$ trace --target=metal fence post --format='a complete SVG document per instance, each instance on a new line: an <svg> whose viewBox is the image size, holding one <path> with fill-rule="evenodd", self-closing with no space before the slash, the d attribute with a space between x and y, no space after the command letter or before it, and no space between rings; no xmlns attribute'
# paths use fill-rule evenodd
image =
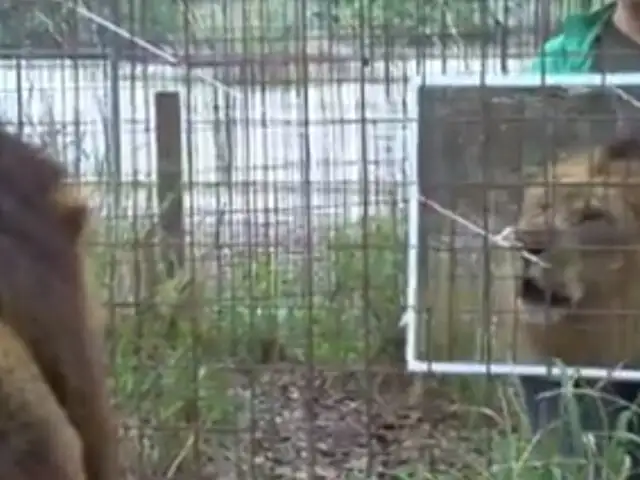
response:
<svg viewBox="0 0 640 480"><path fill-rule="evenodd" d="M162 255L166 273L168 277L173 277L179 269L183 268L185 259L184 244L184 213L182 183L182 145L180 99L179 93L175 91L156 92L155 99L156 133L157 163L157 199L160 210L160 226Z"/></svg>

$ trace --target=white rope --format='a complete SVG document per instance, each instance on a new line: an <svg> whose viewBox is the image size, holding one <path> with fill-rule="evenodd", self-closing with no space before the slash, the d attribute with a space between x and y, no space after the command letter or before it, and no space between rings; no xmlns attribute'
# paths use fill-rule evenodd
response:
<svg viewBox="0 0 640 480"><path fill-rule="evenodd" d="M159 57L177 66L182 66L179 58L157 47L108 20L90 11L82 5L68 3L81 16L91 21L132 42L138 46ZM192 74L203 81L238 99L242 99L240 93L236 90L216 79L196 71Z"/></svg>
<svg viewBox="0 0 640 480"><path fill-rule="evenodd" d="M506 227L503 231L496 235L491 233L452 211L442 206L436 202L427 198L421 196L420 201L433 209L442 215L464 226L470 230L487 238L493 243L501 247L508 248L516 248L522 257L547 269L550 265L540 258L522 249L521 245L509 238L512 238L514 229L512 226Z"/></svg>

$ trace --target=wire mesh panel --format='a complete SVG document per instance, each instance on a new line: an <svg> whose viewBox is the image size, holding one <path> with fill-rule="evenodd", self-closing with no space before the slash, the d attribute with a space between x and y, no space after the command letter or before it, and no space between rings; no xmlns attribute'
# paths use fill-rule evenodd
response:
<svg viewBox="0 0 640 480"><path fill-rule="evenodd" d="M519 71L533 58L543 37L569 13L602 5L600 0L569 0L551 3L526 0L390 2L295 0L106 0L41 0L0 4L0 118L4 126L39 145L68 166L72 183L86 193L95 215L87 254L96 296L107 311L111 395L117 410L123 478L212 479L321 479L526 478L493 476L489 438L504 442L513 432L465 407L493 407L475 384L412 375L408 370L471 373L487 370L481 360L500 359L489 335L496 314L513 312L513 305L499 307L492 299L500 284L513 283L514 252L489 246L445 215L451 211L494 233L515 222L523 176L536 172L557 147L607 138L614 109L627 126L634 112L622 114L615 97L596 94L567 95L561 88L538 89L504 81L478 88L476 78L424 86L416 102L412 79L416 74ZM407 305L427 307L422 323L405 314L409 335L421 338L407 344L398 322ZM420 249L413 248L418 238L428 240Z"/></svg>
<svg viewBox="0 0 640 480"><path fill-rule="evenodd" d="M539 75L488 77L479 85L477 75L455 78L431 79L419 88L419 140L417 158L420 186L415 193L414 208L419 211L410 235L420 247L409 270L416 272L415 292L408 291L407 296L424 307L414 324L409 355L410 369L463 374L501 373L544 374L557 359L550 354L549 340L539 344L539 337L554 337L553 342L581 331L579 323L564 330L549 325L536 327L536 334L527 323L531 317L524 308L526 289L523 263L539 261L497 234L514 232L512 227L533 214L523 206L523 195L533 191L537 182L541 192L563 192L562 181L576 183L577 173L550 174L559 171L555 166L582 156L585 173L591 161L588 154L616 139L637 131L637 103L634 99L640 78L636 74L601 76L588 74L581 76L551 76L543 79ZM598 365L596 347L583 343L585 363L571 365L580 368L583 375L606 375L606 370L591 367L615 365ZM548 208L568 209L562 193L549 193ZM633 338L640 326L629 319L622 337ZM578 335L553 352L560 353L586 338ZM640 378L640 371L616 372L625 378ZM583 174L584 190L598 188L598 181L589 182ZM605 344L606 334L595 334L599 344ZM616 348L622 351L626 341L620 338ZM581 279L587 268L576 265ZM564 285L568 280L564 277L553 285ZM626 367L632 366L634 358L627 358ZM614 320L603 321L613 329ZM572 191L572 202L580 195Z"/></svg>

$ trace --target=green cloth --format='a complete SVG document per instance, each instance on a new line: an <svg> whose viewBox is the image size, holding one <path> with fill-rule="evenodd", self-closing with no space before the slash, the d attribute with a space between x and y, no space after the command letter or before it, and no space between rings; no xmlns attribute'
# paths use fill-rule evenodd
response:
<svg viewBox="0 0 640 480"><path fill-rule="evenodd" d="M591 12L570 15L565 19L560 33L548 39L543 46L537 58L533 63L531 67L534 73L562 74L571 73L584 73L592 71L593 63L593 46L604 25L612 17L615 7L615 1Z"/></svg>

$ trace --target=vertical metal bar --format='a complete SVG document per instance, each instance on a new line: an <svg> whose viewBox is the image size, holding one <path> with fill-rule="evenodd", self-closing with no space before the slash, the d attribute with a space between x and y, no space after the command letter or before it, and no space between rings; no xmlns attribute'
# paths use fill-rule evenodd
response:
<svg viewBox="0 0 640 480"><path fill-rule="evenodd" d="M307 477L312 478L316 477L315 470L316 461L315 434L315 403L313 399L315 368L315 359L314 338L316 329L314 315L314 277L313 273L314 261L314 240L313 202L312 155L310 144L310 118L311 114L309 84L309 57L307 49L307 39L308 34L306 22L302 20L296 29L296 48L300 53L301 68L296 69L298 77L298 96L302 98L303 123L302 128L302 163L301 167L302 173L301 181L305 220L304 225L305 250L304 261L303 295L305 295L307 327L306 350L305 360L307 373L306 380L306 390L304 402L307 427L306 438L306 446L308 450ZM295 18L307 18L307 0L303 0L295 5Z"/></svg>
<svg viewBox="0 0 640 480"><path fill-rule="evenodd" d="M502 74L507 74L509 70L508 66L510 41L511 36L510 27L511 19L509 18L510 14L510 2L507 0L502 0L502 7L503 11L502 20L499 27L500 55L500 65Z"/></svg>
<svg viewBox="0 0 640 480"><path fill-rule="evenodd" d="M362 292L363 306L361 314L361 320L363 328L364 338L365 392L365 410L367 434L367 457L364 474L365 478L371 478L373 474L373 462L372 423L373 407L372 403L373 385L371 367L371 329L370 320L371 316L369 248L370 195L369 186L368 144L367 117L367 81L366 77L367 71L364 65L361 61L359 75L359 86L360 108L359 116L360 132L360 153L361 163L360 194L363 200L363 206L362 219L360 223L361 233L362 263ZM360 27L359 44L360 51L364 52L368 43L365 34L368 29L366 24L367 14L365 6L367 2L360 2L359 13L359 23ZM387 96L389 91L387 86Z"/></svg>
<svg viewBox="0 0 640 480"><path fill-rule="evenodd" d="M548 0L536 0L536 8L538 23L536 45L540 45L548 39L550 32L551 24L550 26L551 12L551 2ZM566 11L562 13L566 15Z"/></svg>
<svg viewBox="0 0 640 480"><path fill-rule="evenodd" d="M249 180L254 173L253 162L257 157L252 144L252 114L255 96L255 83L249 73L252 66L249 62L245 71L244 85L245 100L243 106L242 116L244 121L243 128L245 136L243 171L241 175L242 181ZM255 283L255 263L256 247L254 243L255 211L250 209L245 217L247 227L242 233L242 242L247 245L247 254L248 260L247 273L249 277L246 294L252 300L249 306L248 323L249 335L254 338L259 330L256 326ZM248 0L240 0L242 7L242 20L240 29L242 53L246 55L251 49L250 42L254 34L250 14L251 7ZM251 478L256 478L261 475L257 472L255 441L257 433L256 424L256 402L250 402L250 460L249 470ZM241 203L248 206L256 205L255 199L257 195L256 190L249 187L240 189ZM253 374L250 379L249 388L252 396L255 395L257 385ZM234 5L230 4L229 10L234 10ZM234 49L238 44L234 42ZM231 196L236 196L234 191ZM245 292L240 293L244 296ZM239 301L236 297L235 301Z"/></svg>
<svg viewBox="0 0 640 480"><path fill-rule="evenodd" d="M24 57L19 54L15 60L16 70L17 101L17 125L19 136L24 136L24 120L25 116L24 99Z"/></svg>
<svg viewBox="0 0 640 480"><path fill-rule="evenodd" d="M441 141L438 122L438 97L436 92L443 92L423 85L418 88L418 136L417 153L419 190L421 195L443 205L450 205L449 192L443 190L443 184L447 178L447 168L444 161ZM427 292L431 288L428 282L429 274L431 268L429 254L432 238L437 237L442 233L442 220L433 210L426 208L422 205L419 217L419 238L417 259L418 263L415 267L418 272L418 316L423 317L425 312L427 317L427 324L423 327L426 331L419 331L417 351L421 355L429 349L431 321L429 307L426 303Z"/></svg>
<svg viewBox="0 0 640 480"><path fill-rule="evenodd" d="M448 28L446 18L446 13L445 9L447 6L443 3L439 9L439 31L434 34L435 38L440 41L441 49L441 73L447 73L448 69L448 52L450 36L448 32ZM420 5L420 1L416 0L419 7ZM428 59L424 61L428 64L429 60Z"/></svg>
<svg viewBox="0 0 640 480"><path fill-rule="evenodd" d="M77 10L74 8L78 5L78 0L73 0L74 6L73 12L71 12L72 18L70 29L72 33L71 57L73 76L73 114L74 162L74 174L80 179L82 175L82 156L83 152L82 141L82 134L80 110L80 92L81 78L80 71L81 67L78 56L76 53L79 41L80 33ZM66 124L64 130L66 133Z"/></svg>
<svg viewBox="0 0 640 480"><path fill-rule="evenodd" d="M110 226L109 231L110 237L106 238L109 253L108 272L108 309L110 328L115 328L115 322L117 311L116 285L118 281L118 254L116 247L121 236L120 231L120 223L121 207L120 194L121 170L120 101L120 89L119 60L114 35L107 32L104 39L107 57L106 79L108 86L108 99L109 105L105 122L105 148L106 164L103 172L106 189L105 209ZM119 0L110 0L106 7L108 15L113 23L120 25L120 15ZM139 292L139 273L135 270L140 266L134 257L134 296ZM110 356L113 360L116 354L115 345L110 352ZM134 230L137 219L133 218ZM140 453L138 459L139 463L142 458ZM137 354L138 359L142 356Z"/></svg>
<svg viewBox="0 0 640 480"><path fill-rule="evenodd" d="M121 116L120 73L120 62L121 50L119 38L116 34L109 32L106 34L107 42L108 74L109 94L109 104L110 108L107 149L107 155L109 159L109 172L113 202L113 210L120 213L122 172ZM119 0L111 0L111 19L117 25L121 24Z"/></svg>
<svg viewBox="0 0 640 480"><path fill-rule="evenodd" d="M182 11L184 54L186 69L185 83L186 111L185 133L186 167L186 178L188 197L188 247L187 251L189 275L191 279L195 278L196 261L195 240L195 219L196 215L195 204L195 182L193 141L196 137L192 115L195 110L193 101L194 97L192 63L191 63L193 35L189 14L191 5L189 1L184 1ZM192 424L193 440L192 454L197 477L202 475L203 462L201 421L202 415L200 404L201 392L201 383L200 374L203 361L200 318L196 308L195 290L192 286L187 293L187 300L189 307L189 312L191 351L191 380L193 385L188 405L188 421Z"/></svg>
<svg viewBox="0 0 640 480"><path fill-rule="evenodd" d="M492 155L490 154L492 125L490 95L491 89L486 84L488 53L489 46L488 41L483 39L481 47L481 80L477 93L479 97L481 122L482 128L479 152L480 181L482 185L481 205L482 219L482 227L485 232L490 230L490 203L489 199L492 193L487 186L492 179L493 167ZM488 236L483 235L481 241L482 256L473 260L481 262L481 271L479 278L481 282L480 329L481 341L479 342L482 358L486 358L486 372L482 395L488 406L492 390L490 386L490 368L492 351L491 326L491 298L492 273L491 269L492 251ZM488 472L491 468L492 456L490 455L492 438L490 434L484 433L485 440L484 445L488 446L484 456ZM490 23L487 2L482 1L480 5L480 13L481 25L486 26ZM451 284L447 286L450 296L456 295L456 286ZM460 322L460 318L450 318L449 321ZM469 255L469 251L464 251L461 255ZM458 176L461 181L465 179ZM468 231L463 233L468 236Z"/></svg>

